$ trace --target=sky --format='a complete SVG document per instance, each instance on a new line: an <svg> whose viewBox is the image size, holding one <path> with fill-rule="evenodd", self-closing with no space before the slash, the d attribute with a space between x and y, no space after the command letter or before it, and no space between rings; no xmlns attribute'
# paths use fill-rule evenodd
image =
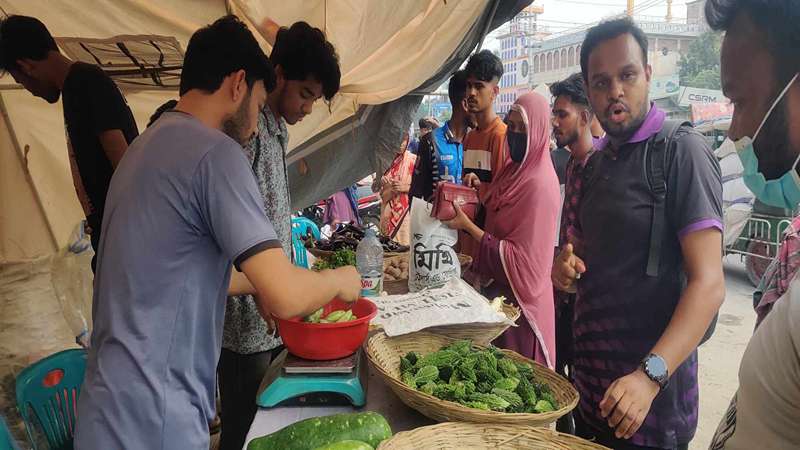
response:
<svg viewBox="0 0 800 450"><path fill-rule="evenodd" d="M538 16L540 26L548 27L551 33L562 33L599 21L606 17L626 12L627 0L534 0L533 5L544 6L544 13ZM667 0L636 0L634 6L635 17L656 21L664 20L667 12ZM672 0L673 18L678 19L686 19L686 0ZM491 34L484 47L494 50L499 49L499 42L494 37L502 32L504 25Z"/></svg>

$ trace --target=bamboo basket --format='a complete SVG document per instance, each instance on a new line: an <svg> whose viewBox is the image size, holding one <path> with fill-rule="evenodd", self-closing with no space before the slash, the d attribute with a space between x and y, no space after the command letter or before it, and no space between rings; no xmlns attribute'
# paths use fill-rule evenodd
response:
<svg viewBox="0 0 800 450"><path fill-rule="evenodd" d="M474 344L484 346L488 345L508 329L510 325L503 323L493 324L477 323L468 324L446 325L427 328L424 331L448 337L454 339L467 339L473 341ZM513 305L507 303L503 303L502 311L509 320L516 323L521 314L519 308ZM382 329L380 325L374 324L370 324L370 331Z"/></svg>
<svg viewBox="0 0 800 450"><path fill-rule="evenodd" d="M542 428L518 425L501 425L448 422L398 433L378 446L377 450L436 449L442 450L523 449L538 450L610 450L608 448L577 437Z"/></svg>
<svg viewBox="0 0 800 450"><path fill-rule="evenodd" d="M511 326L505 323L495 324L472 323L474 324L469 324L449 325L433 327L424 330L432 333L445 336L454 339L467 339L472 340L474 344L484 346L488 345L507 330ZM521 314L519 308L513 305L504 302L502 311L508 319L515 323L519 318Z"/></svg>
<svg viewBox="0 0 800 450"><path fill-rule="evenodd" d="M510 350L502 350L508 357L520 362L531 364L536 378L545 382L549 385L556 400L560 406L558 410L546 413L508 413L475 409L453 402L442 400L409 387L400 380L399 358L412 350L423 355L436 351L456 340L443 336L425 332L419 332L392 338L387 337L382 331L370 337L367 346L368 358L377 372L403 403L430 418L442 422L468 422L486 424L506 424L536 426L547 426L569 412L577 405L579 398L577 391L564 378L547 368Z"/></svg>

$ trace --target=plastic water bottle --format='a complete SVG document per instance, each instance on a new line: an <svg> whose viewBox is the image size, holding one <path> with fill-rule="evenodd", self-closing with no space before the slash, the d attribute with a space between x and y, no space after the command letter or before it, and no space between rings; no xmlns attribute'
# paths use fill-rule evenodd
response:
<svg viewBox="0 0 800 450"><path fill-rule="evenodd" d="M382 293L383 270L383 261L384 257L382 245L377 236L374 230L370 228L366 230L365 235L358 245L356 251L356 257L357 269L361 276L361 295L365 297L373 297L378 296Z"/></svg>

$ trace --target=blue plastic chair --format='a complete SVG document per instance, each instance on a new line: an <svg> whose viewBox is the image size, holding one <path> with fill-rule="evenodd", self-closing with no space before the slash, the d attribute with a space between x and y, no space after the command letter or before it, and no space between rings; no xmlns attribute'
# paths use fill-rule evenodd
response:
<svg viewBox="0 0 800 450"><path fill-rule="evenodd" d="M16 379L16 390L17 406L25 424L28 437L36 449L33 433L33 428L36 422L41 425L51 449L65 450L73 448L73 439L76 421L77 403L85 372L87 355L84 349L72 349L56 353L33 364L22 371Z"/></svg>
<svg viewBox="0 0 800 450"><path fill-rule="evenodd" d="M0 450L21 450L12 436L4 417L0 416Z"/></svg>
<svg viewBox="0 0 800 450"><path fill-rule="evenodd" d="M320 231L316 224L307 218L303 217L292 218L292 241L295 261L294 262L296 266L301 267L308 268L308 260L305 246L303 240L310 233L316 240L320 239Z"/></svg>

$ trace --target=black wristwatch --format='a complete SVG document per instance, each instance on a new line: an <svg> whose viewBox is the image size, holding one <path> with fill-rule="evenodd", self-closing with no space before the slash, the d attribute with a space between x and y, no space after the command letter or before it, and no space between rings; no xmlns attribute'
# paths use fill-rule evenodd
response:
<svg viewBox="0 0 800 450"><path fill-rule="evenodd" d="M643 359L640 366L643 371L650 379L658 384L661 390L665 389L669 382L669 373L667 365L664 359L658 355L650 353L647 357Z"/></svg>

